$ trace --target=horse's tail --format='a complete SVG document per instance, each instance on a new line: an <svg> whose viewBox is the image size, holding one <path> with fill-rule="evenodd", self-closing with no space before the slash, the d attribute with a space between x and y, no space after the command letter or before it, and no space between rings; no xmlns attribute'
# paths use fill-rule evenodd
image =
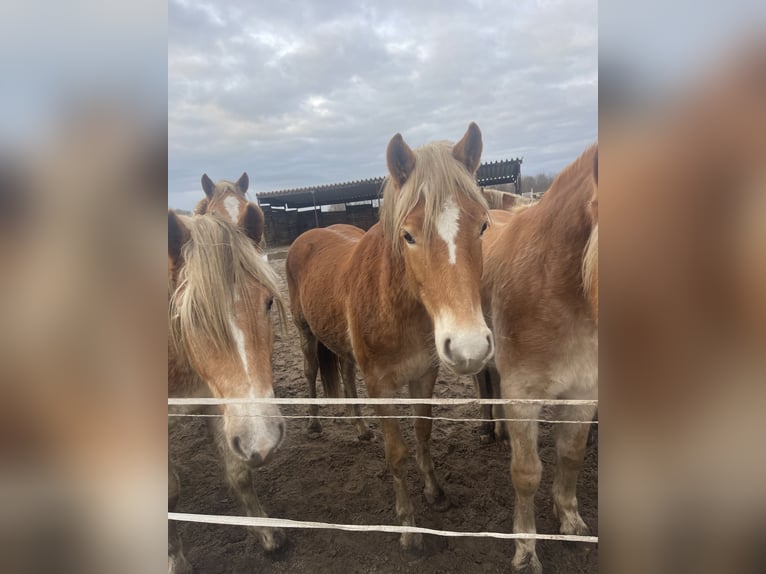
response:
<svg viewBox="0 0 766 574"><path fill-rule="evenodd" d="M340 364L338 356L319 341L317 341L317 354L321 378L325 396L329 398L342 398L340 382Z"/></svg>

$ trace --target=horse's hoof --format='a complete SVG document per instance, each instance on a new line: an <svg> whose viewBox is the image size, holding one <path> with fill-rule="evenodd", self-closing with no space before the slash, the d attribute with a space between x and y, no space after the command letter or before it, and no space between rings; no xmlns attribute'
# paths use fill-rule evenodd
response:
<svg viewBox="0 0 766 574"><path fill-rule="evenodd" d="M308 437L311 439L315 439L319 437L322 433L322 429L321 424L317 421L313 421L308 424L307 431Z"/></svg>
<svg viewBox="0 0 766 574"><path fill-rule="evenodd" d="M168 574L193 574L193 568L182 553L177 555L168 557Z"/></svg>
<svg viewBox="0 0 766 574"><path fill-rule="evenodd" d="M287 537L285 531L280 528L273 528L260 534L261 541L264 551L270 554L276 554L286 547L287 541Z"/></svg>
<svg viewBox="0 0 766 574"><path fill-rule="evenodd" d="M494 426L494 433L496 440L508 443L509 441L509 436L508 432L507 427L504 423L504 421L497 421Z"/></svg>
<svg viewBox="0 0 766 574"><path fill-rule="evenodd" d="M421 558L425 552L425 547L422 534L418 533L402 533L400 539L400 544L405 553L412 559Z"/></svg>
<svg viewBox="0 0 766 574"><path fill-rule="evenodd" d="M443 512L447 510L452 506L451 502L444 492L445 491L440 490L436 495L430 495L426 494L426 498L428 502L432 509L438 512Z"/></svg>
<svg viewBox="0 0 766 574"><path fill-rule="evenodd" d="M514 557L511 570L513 574L542 574L543 571L542 566L535 553L524 555L521 560L517 561Z"/></svg>
<svg viewBox="0 0 766 574"><path fill-rule="evenodd" d="M578 512L571 513L564 513L560 512L555 503L553 507L555 517L560 520L560 533L566 535L587 536L591 532Z"/></svg>
<svg viewBox="0 0 766 574"><path fill-rule="evenodd" d="M370 429L369 428L365 430L365 431L358 435L358 440L368 442L373 440L374 438L374 432Z"/></svg>

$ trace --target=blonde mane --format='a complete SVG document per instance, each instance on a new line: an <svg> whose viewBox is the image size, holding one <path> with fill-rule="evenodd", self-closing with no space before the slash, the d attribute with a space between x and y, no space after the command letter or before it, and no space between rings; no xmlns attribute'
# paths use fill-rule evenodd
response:
<svg viewBox="0 0 766 574"><path fill-rule="evenodd" d="M233 224L220 218L208 215L182 218L192 237L182 248L184 266L180 271L177 284L170 299L169 309L171 337L176 348L185 350L189 357L212 353L237 353L236 343L230 327L230 319L234 313L235 298L244 297L245 308L249 311L255 303L247 298L246 283L254 281L260 283L272 294L282 328L286 325L286 307L278 286L278 275L263 258L249 237Z"/></svg>
<svg viewBox="0 0 766 574"><path fill-rule="evenodd" d="M504 197L505 193L499 190L494 189L490 188L483 188L483 195L488 203L489 209L496 209L500 210L504 209Z"/></svg>
<svg viewBox="0 0 766 574"><path fill-rule="evenodd" d="M598 225L596 225L591 233L585 248L582 263L582 273L584 292L586 296L590 296L594 274L594 272L598 264Z"/></svg>
<svg viewBox="0 0 766 574"><path fill-rule="evenodd" d="M428 245L435 231L436 224L445 204L449 198L459 195L476 202L488 210L488 205L477 184L473 175L452 155L453 143L445 141L427 143L414 151L416 158L414 169L401 189L397 189L390 177L386 178L382 192L383 200L380 209L380 224L393 254L402 255L402 243L399 239L399 231L405 219L423 197L425 201L425 209L423 229L425 244Z"/></svg>
<svg viewBox="0 0 766 574"><path fill-rule="evenodd" d="M207 209L210 201L208 197L205 197L199 201L196 205L193 211L193 215L203 215L207 213Z"/></svg>

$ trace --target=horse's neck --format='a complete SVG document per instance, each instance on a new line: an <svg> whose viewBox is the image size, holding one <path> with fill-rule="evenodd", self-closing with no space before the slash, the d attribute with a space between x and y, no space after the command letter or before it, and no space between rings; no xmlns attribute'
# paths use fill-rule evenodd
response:
<svg viewBox="0 0 766 574"><path fill-rule="evenodd" d="M548 249L553 248L569 251L575 249L580 255L590 235L592 226L588 210L592 188L590 177L583 175L570 183L558 185L543 196L541 201L527 209L539 219L539 227L542 231L542 239Z"/></svg>
<svg viewBox="0 0 766 574"><path fill-rule="evenodd" d="M358 273L357 260L351 259L351 272L356 272L360 283L352 286L358 293L368 294L372 300L362 301L364 305L376 304L376 309L381 321L398 324L407 323L426 315L425 309L410 288L407 278L403 257L396 257L391 251L387 241L381 234L374 237L366 237L359 253L360 259L370 261L369 267L362 273Z"/></svg>
<svg viewBox="0 0 766 574"><path fill-rule="evenodd" d="M591 191L590 182L584 178L566 185L560 185L546 193L538 203L516 213L504 232L505 239L498 237L499 245L513 245L517 252L510 257L520 266L522 261L536 261L537 273L544 273L549 295L557 297L581 297L583 292L582 279L582 260L592 227L588 208ZM523 274L516 277L517 282L538 282L540 276ZM510 272L517 267L507 268L501 261L494 262ZM508 253L501 246L497 253Z"/></svg>

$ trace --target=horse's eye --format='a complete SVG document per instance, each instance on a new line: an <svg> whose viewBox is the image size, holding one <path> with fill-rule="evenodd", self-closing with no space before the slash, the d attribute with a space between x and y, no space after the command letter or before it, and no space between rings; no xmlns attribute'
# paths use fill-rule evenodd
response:
<svg viewBox="0 0 766 574"><path fill-rule="evenodd" d="M488 227L488 223L486 220L481 227L480 236L481 237L483 236Z"/></svg>
<svg viewBox="0 0 766 574"><path fill-rule="evenodd" d="M273 305L274 300L273 296L269 298L267 302L267 310L271 310Z"/></svg>
<svg viewBox="0 0 766 574"><path fill-rule="evenodd" d="M414 239L409 232L405 231L404 230L403 236L405 240L408 244L412 245L416 244Z"/></svg>

